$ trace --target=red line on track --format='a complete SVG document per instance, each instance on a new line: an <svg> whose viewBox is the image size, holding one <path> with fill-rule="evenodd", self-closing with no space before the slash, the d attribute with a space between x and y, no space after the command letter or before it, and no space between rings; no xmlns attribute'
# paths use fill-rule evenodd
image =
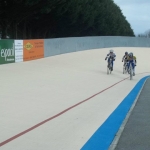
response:
<svg viewBox="0 0 150 150"><path fill-rule="evenodd" d="M118 82L103 90L99 92L84 100L68 108L53 116L39 123L24 131L6 140L0 143L0 147L10 142L23 135L27 133L32 130L33 130L38 127L51 120L63 114L77 106L87 101L100 94L116 85L120 83L129 78L129 77L126 78ZM145 74L143 73L138 73L141 74ZM150 72L146 72L144 73L148 73Z"/></svg>

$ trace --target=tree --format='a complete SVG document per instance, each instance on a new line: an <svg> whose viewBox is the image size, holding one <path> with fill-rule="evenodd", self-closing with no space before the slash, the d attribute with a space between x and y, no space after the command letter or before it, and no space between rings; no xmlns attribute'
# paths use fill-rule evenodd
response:
<svg viewBox="0 0 150 150"><path fill-rule="evenodd" d="M150 38L150 29L146 31L144 32L146 33L138 34L138 37L141 37Z"/></svg>
<svg viewBox="0 0 150 150"><path fill-rule="evenodd" d="M0 0L0 31L2 35L2 38L6 38L7 34L11 38L15 39L16 38L24 38L22 39L31 38L49 38L64 37L87 36L102 36L109 35L134 36L133 30L131 29L130 25L126 19L123 15L119 7L111 0L51 0Z"/></svg>

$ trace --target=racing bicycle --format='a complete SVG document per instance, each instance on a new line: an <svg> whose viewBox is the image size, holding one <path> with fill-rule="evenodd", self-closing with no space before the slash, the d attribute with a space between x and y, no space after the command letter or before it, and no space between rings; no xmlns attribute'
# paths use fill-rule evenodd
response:
<svg viewBox="0 0 150 150"><path fill-rule="evenodd" d="M131 62L130 61L129 66L128 72L130 75L130 80L134 79L133 78L133 67Z"/></svg>

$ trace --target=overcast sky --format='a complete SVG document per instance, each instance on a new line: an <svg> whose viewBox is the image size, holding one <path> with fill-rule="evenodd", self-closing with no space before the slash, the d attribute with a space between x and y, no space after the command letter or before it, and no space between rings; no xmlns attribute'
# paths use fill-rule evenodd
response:
<svg viewBox="0 0 150 150"><path fill-rule="evenodd" d="M130 23L131 27L133 30L135 34L136 35L141 33L145 33L145 31L150 30L150 0L114 0L115 3L119 6L122 11L123 15L124 15L129 23Z"/></svg>

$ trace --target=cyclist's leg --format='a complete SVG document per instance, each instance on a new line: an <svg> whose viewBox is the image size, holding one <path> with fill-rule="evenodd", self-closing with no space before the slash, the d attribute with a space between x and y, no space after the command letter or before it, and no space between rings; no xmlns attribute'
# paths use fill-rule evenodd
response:
<svg viewBox="0 0 150 150"><path fill-rule="evenodd" d="M127 65L127 59L124 64L124 69L126 73L128 69L127 67L128 63Z"/></svg>
<svg viewBox="0 0 150 150"><path fill-rule="evenodd" d="M128 65L127 69L128 67L128 73L130 73L130 67L131 61L129 59L127 67Z"/></svg>
<svg viewBox="0 0 150 150"><path fill-rule="evenodd" d="M112 59L112 67L111 71L113 71L113 66L114 64Z"/></svg>
<svg viewBox="0 0 150 150"><path fill-rule="evenodd" d="M135 74L135 64L133 60L132 62L133 74L134 76Z"/></svg>
<svg viewBox="0 0 150 150"><path fill-rule="evenodd" d="M111 62L110 61L110 56L108 59L108 68Z"/></svg>
<svg viewBox="0 0 150 150"><path fill-rule="evenodd" d="M127 66L128 70L129 70L130 62L129 60Z"/></svg>
<svg viewBox="0 0 150 150"><path fill-rule="evenodd" d="M124 60L124 66L125 68L127 64L127 60Z"/></svg>
<svg viewBox="0 0 150 150"><path fill-rule="evenodd" d="M124 67L126 65L127 61L128 60L124 59Z"/></svg>

